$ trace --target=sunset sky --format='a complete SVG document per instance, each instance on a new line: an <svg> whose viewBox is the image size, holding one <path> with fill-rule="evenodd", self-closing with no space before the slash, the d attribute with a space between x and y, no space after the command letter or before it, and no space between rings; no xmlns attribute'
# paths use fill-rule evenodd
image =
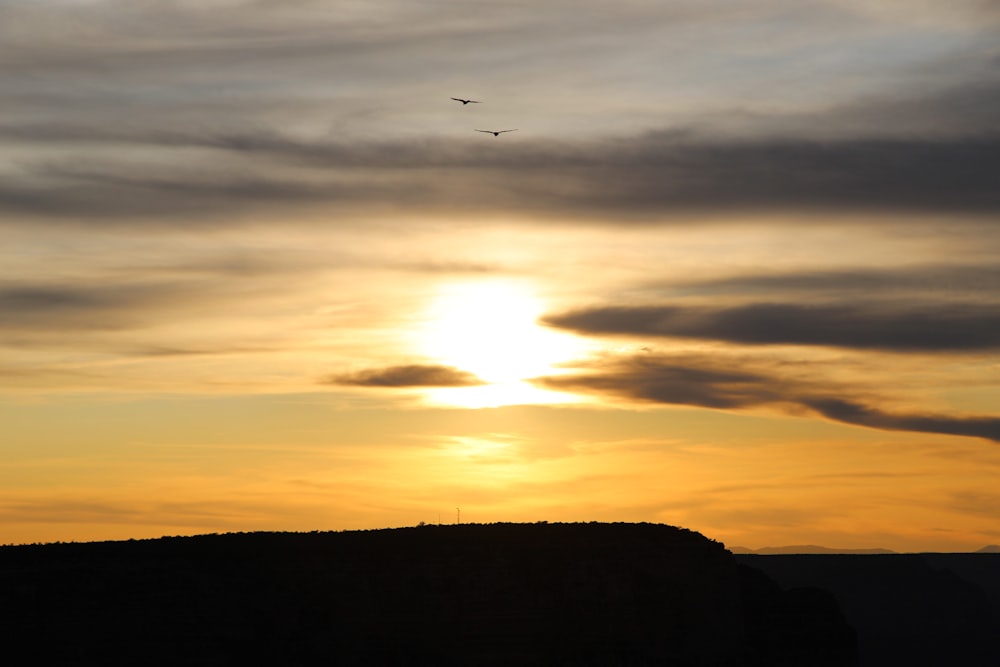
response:
<svg viewBox="0 0 1000 667"><path fill-rule="evenodd" d="M966 552L1000 540L1000 6L995 0L543 0L0 0L0 544L137 538L236 531L376 528L465 521L653 521L691 528L730 546L812 545ZM474 130L518 129L497 137Z"/></svg>

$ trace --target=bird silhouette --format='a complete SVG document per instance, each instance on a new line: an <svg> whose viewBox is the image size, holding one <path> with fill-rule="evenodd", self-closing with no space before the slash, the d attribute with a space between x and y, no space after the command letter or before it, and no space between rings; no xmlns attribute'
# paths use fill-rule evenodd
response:
<svg viewBox="0 0 1000 667"><path fill-rule="evenodd" d="M458 98L451 97L450 99L461 102L464 106L470 103L482 103L480 102L475 100Z"/></svg>
<svg viewBox="0 0 1000 667"><path fill-rule="evenodd" d="M499 136L499 134L509 132L517 131L517 129L510 129L497 131L476 129L475 131L480 132L493 134L495 136Z"/></svg>

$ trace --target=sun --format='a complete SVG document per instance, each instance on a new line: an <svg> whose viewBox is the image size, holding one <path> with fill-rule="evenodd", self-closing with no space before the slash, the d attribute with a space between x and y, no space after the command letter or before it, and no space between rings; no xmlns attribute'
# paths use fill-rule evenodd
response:
<svg viewBox="0 0 1000 667"><path fill-rule="evenodd" d="M540 389L525 381L530 378L559 373L558 364L579 355L583 347L580 339L538 325L538 319L546 311L544 303L527 284L510 280L482 281L453 283L442 286L428 308L425 322L419 335L420 352L438 363L470 372L485 382L484 386L433 390L430 395L437 401L474 407L546 402L569 402L568 396Z"/></svg>
<svg viewBox="0 0 1000 667"><path fill-rule="evenodd" d="M546 372L563 351L564 338L535 324L542 311L542 303L522 286L508 282L462 283L444 287L430 307L425 351L434 358L475 374L486 382L503 382L522 379Z"/></svg>

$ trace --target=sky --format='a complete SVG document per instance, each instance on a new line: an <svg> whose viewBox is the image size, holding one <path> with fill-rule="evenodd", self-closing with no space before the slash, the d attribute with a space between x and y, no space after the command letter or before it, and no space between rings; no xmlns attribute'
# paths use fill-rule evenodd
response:
<svg viewBox="0 0 1000 667"><path fill-rule="evenodd" d="M649 521L687 527L730 546L818 545L908 551L969 551L1000 542L1000 31L1000 5L994 0L619 0L477 1L473 0L0 0L0 544L140 538L236 531L361 529L461 521Z"/></svg>

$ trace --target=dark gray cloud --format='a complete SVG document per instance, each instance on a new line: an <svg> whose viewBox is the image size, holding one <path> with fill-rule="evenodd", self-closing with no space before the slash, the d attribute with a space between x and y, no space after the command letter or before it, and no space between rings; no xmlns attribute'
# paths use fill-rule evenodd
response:
<svg viewBox="0 0 1000 667"><path fill-rule="evenodd" d="M848 389L809 387L772 369L739 368L740 362L729 359L724 361L691 357L682 360L645 356L595 363L575 374L539 378L534 381L541 386L560 391L595 394L642 402L733 410L768 406L799 414L805 410L839 422L882 430L906 431L978 437L1000 442L1000 416L954 416L924 413L886 411L867 402L846 396Z"/></svg>
<svg viewBox="0 0 1000 667"><path fill-rule="evenodd" d="M830 120L847 130L856 132L865 130L914 136L937 136L944 135L974 137L1000 132L1000 77L996 76L1000 68L1000 58L995 56L980 62L963 63L965 67L972 69L973 80L967 83L920 94L906 94L859 101L830 115Z"/></svg>
<svg viewBox="0 0 1000 667"><path fill-rule="evenodd" d="M461 387L482 385L484 382L471 373L450 366L438 365L411 364L371 369L345 374L327 376L321 381L326 384L367 387L390 388L421 387Z"/></svg>
<svg viewBox="0 0 1000 667"><path fill-rule="evenodd" d="M812 305L777 303L754 303L727 307L691 306L615 306L590 308L544 317L544 324L589 335L601 334L709 339L742 344L797 344L894 351L962 352L1000 348L1000 309L995 305L949 304L925 304L910 306L859 303L855 304Z"/></svg>
<svg viewBox="0 0 1000 667"><path fill-rule="evenodd" d="M108 157L31 165L21 178L8 179L0 190L0 211L58 217L220 218L269 204L304 212L385 209L466 214L471 211L526 213L559 217L664 220L671 215L702 212L827 211L997 213L1000 209L1000 140L906 141L771 141L699 144L665 132L618 141L584 141L576 145L535 139L486 143L467 138L344 144L300 142L268 135L188 139L222 153L212 161L172 167L123 161Z"/></svg>
<svg viewBox="0 0 1000 667"><path fill-rule="evenodd" d="M586 373L542 379L543 384L572 390L580 389L651 402L725 409L739 408L778 400L778 396L767 390L764 377L752 372L719 368L708 364L701 365L687 364L650 357L643 357L599 367L599 373Z"/></svg>
<svg viewBox="0 0 1000 667"><path fill-rule="evenodd" d="M954 417L930 414L893 414L854 401L830 397L800 399L803 405L832 420L884 430L910 431L980 437L1000 442L1000 417Z"/></svg>
<svg viewBox="0 0 1000 667"><path fill-rule="evenodd" d="M994 210L1000 202L998 174L1000 141L995 139L942 141L885 140L849 140L825 142L786 140L736 142L728 144L689 144L654 135L630 157L629 178L622 189L627 190L634 209L715 209L764 210L774 209L881 210L920 211L928 210L983 211ZM591 193L598 203L610 194L608 188L595 187ZM605 176L615 176L612 169Z"/></svg>

